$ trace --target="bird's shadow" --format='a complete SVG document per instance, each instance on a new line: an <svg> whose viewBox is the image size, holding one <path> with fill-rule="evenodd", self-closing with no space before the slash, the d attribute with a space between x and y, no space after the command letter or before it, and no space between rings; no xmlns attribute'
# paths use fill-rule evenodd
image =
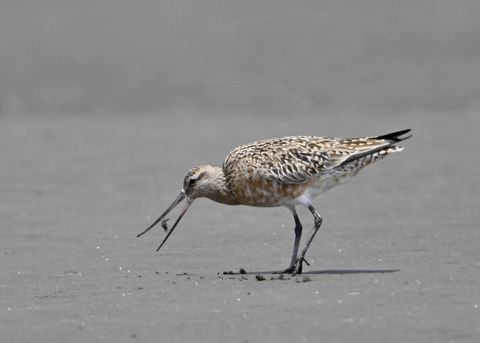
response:
<svg viewBox="0 0 480 343"><path fill-rule="evenodd" d="M382 274L398 272L401 271L398 269L379 269L375 270L321 270L307 271L301 274L328 274L336 275L357 274Z"/></svg>
<svg viewBox="0 0 480 343"><path fill-rule="evenodd" d="M338 270L332 269L334 270L319 270L305 271L300 275L319 275L323 274L334 275L340 275L361 274L383 274L399 272L399 269L377 269L373 270L363 269L354 269ZM279 271L245 271L243 272L225 272L222 274L237 275L250 275L265 274L278 275L283 274Z"/></svg>

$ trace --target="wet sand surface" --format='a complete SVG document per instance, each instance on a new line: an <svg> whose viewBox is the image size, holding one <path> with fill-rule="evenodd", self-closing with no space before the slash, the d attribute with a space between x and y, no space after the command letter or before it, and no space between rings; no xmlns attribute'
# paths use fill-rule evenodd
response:
<svg viewBox="0 0 480 343"><path fill-rule="evenodd" d="M292 116L182 113L89 116L59 115L5 117L0 119L0 151L2 159L0 174L2 228L0 250L2 269L0 300L0 326L4 342L169 341L195 342L360 341L472 342L480 336L480 293L479 166L478 156L480 120L477 113L408 113L387 118L378 115L322 114L296 118ZM339 136L375 135L412 127L414 137L404 142L405 150L366 168L350 183L334 189L317 198L314 203L325 220L308 253L304 274L295 276L272 274L288 265L293 243L293 217L285 208L263 209L222 205L201 198L196 201L160 252L154 251L165 235L161 225L137 240L136 235L153 222L177 196L187 169L200 163L221 164L227 153L237 145L263 138L297 134ZM307 233L313 219L306 208L298 211ZM180 210L168 216L173 220Z"/></svg>
<svg viewBox="0 0 480 343"><path fill-rule="evenodd" d="M480 337L480 139L479 64L480 2L473 0L384 1L253 2L179 1L3 1L0 5L0 319L1 342L386 342L478 342ZM313 204L325 219L306 256L311 265L299 276L272 274L288 266L294 241L294 219L286 208L263 209L221 205L205 199L197 199L160 252L155 251L166 234L160 226L137 238L177 197L186 171L199 164L219 165L234 147L255 140L292 135L315 135L341 137L379 135L411 127L414 136L402 144L406 149L364 169L355 179L316 198ZM298 209L306 237L314 220L307 209ZM180 209L169 214L171 226Z"/></svg>

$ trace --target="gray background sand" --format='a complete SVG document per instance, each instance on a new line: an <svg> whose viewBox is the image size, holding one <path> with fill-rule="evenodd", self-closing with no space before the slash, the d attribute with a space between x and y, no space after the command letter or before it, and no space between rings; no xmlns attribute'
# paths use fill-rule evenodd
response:
<svg viewBox="0 0 480 343"><path fill-rule="evenodd" d="M27 2L3 1L0 5L0 202L1 236L0 331L4 342L53 342L120 341L289 342L294 341L357 342L472 342L480 338L480 257L479 202L480 52L480 7L478 1L392 1L258 2L58 1ZM299 134L338 136L374 135L411 127L415 136L404 143L406 149L364 170L353 182L324 194L314 202L325 220L306 257L311 264L303 275L281 279L270 272L287 267L293 243L293 218L284 208L264 209L225 206L206 200L197 200L162 250L154 253L164 234L160 226L139 239L135 238L177 197L185 171L200 163L221 164L227 153L237 145L262 138ZM306 209L299 213L308 233L312 218ZM247 275L223 275L224 270L238 272L243 267Z"/></svg>

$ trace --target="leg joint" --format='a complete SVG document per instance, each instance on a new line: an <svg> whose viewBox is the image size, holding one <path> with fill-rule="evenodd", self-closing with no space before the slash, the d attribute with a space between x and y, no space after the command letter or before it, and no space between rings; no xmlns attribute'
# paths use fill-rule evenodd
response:
<svg viewBox="0 0 480 343"><path fill-rule="evenodd" d="M323 219L322 217L315 209L312 205L309 205L308 207L314 217L314 223L316 227L319 227L322 223Z"/></svg>

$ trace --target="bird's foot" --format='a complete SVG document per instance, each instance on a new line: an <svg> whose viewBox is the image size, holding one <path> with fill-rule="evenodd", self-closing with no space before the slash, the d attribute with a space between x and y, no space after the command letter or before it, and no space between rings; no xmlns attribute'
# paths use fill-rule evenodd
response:
<svg viewBox="0 0 480 343"><path fill-rule="evenodd" d="M297 257L296 261L295 263L290 265L288 268L281 272L279 273L284 274L292 274L292 276L299 274L302 274L302 265L304 261L308 266L310 265L308 261L305 258L301 257Z"/></svg>

